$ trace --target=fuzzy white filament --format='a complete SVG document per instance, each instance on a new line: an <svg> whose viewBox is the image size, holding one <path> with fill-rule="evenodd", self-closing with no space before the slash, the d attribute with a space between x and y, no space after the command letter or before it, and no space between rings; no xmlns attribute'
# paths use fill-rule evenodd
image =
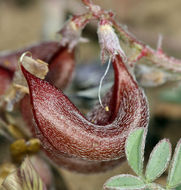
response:
<svg viewBox="0 0 181 190"><path fill-rule="evenodd" d="M108 64L106 70L104 74L101 78L99 85L98 94L98 98L101 106L104 108L103 103L102 105L101 94L101 90L103 81L109 70L111 62L112 57L110 57L108 61Z"/></svg>

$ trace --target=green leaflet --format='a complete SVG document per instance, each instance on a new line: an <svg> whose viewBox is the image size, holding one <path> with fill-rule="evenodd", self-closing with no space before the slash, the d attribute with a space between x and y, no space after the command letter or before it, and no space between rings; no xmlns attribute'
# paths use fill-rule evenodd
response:
<svg viewBox="0 0 181 190"><path fill-rule="evenodd" d="M174 189L176 190L181 190L181 185L179 185L179 186Z"/></svg>
<svg viewBox="0 0 181 190"><path fill-rule="evenodd" d="M136 189L141 189L145 188L145 186L144 182L137 177L130 175L123 174L121 175L115 176L109 179L104 185L104 189L115 190L123 190L128 189L126 190L131 189L129 190L133 189L135 190Z"/></svg>
<svg viewBox="0 0 181 190"><path fill-rule="evenodd" d="M147 180L147 181L151 182L153 181L161 175L166 169L170 160L171 154L171 145L168 139L163 139L155 146L150 156L147 166L145 175Z"/></svg>
<svg viewBox="0 0 181 190"><path fill-rule="evenodd" d="M137 175L142 175L143 171L143 165L144 155L144 151L145 141L146 133L144 129L145 128L138 128L134 130L133 130L128 137L126 143L126 156L130 166L134 170Z"/></svg>
<svg viewBox="0 0 181 190"><path fill-rule="evenodd" d="M174 155L170 166L167 182L167 186L171 188L173 188L180 184L181 184L181 139L180 139L176 146ZM181 190L181 187L180 188Z"/></svg>

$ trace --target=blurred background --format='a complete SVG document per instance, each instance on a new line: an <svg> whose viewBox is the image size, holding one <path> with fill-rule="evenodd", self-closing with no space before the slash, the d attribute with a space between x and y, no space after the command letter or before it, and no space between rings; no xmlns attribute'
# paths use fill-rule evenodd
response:
<svg viewBox="0 0 181 190"><path fill-rule="evenodd" d="M57 39L56 33L63 25L66 19L72 14L79 14L84 13L85 9L80 0L0 0L0 51L20 48L39 41ZM140 40L156 48L159 34L163 35L163 50L169 55L171 55L181 59L181 26L180 22L181 14L181 0L154 0L150 1L140 0L95 0L93 1L106 9L110 9L117 14L117 18L122 24L127 26L129 31L135 35ZM151 113L151 117L149 133L147 141L147 151L149 152L159 139L164 138L169 138L174 146L181 136L181 88L178 83L173 83L158 87L145 89L148 96ZM100 190L105 180L114 175L122 173L131 173L130 169L125 162L121 166L111 171L96 175L84 175L72 173L61 169L62 174L70 190ZM78 63L87 63L95 60L99 60L99 47L97 43L97 39L95 23L87 26L83 34L84 36L89 38L91 42L86 44L80 45L78 53L79 56ZM158 180L162 183L164 183L164 176Z"/></svg>

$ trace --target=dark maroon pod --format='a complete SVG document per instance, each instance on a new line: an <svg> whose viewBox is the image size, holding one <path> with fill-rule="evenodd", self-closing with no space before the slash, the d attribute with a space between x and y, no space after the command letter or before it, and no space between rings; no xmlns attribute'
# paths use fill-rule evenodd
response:
<svg viewBox="0 0 181 190"><path fill-rule="evenodd" d="M31 74L22 67L23 72L28 84L30 92L31 102L33 109L33 113L36 124L36 135L41 141L43 147L56 162L57 158L62 156L68 158L73 158L91 161L107 161L116 160L125 156L124 149L125 141L130 131L131 130L137 127L147 127L149 114L146 98L144 94L128 71L120 56L116 55L112 61L115 77L115 81L112 90L110 100L108 105L109 109L109 119L103 124L93 121L92 122L85 118L80 112L61 91L57 89L44 80L39 79ZM97 114L98 121L102 121Z"/></svg>
<svg viewBox="0 0 181 190"><path fill-rule="evenodd" d="M62 89L66 87L72 79L72 77L75 66L74 50L70 51L69 52L68 47L59 47L49 61L49 71L45 79L54 85L58 88ZM25 95L25 97L21 100L20 105L20 107L23 118L28 126L32 132L34 131L33 122L33 118L32 109L30 104L29 95Z"/></svg>
<svg viewBox="0 0 181 190"><path fill-rule="evenodd" d="M72 79L72 75L75 67L75 63L74 50L70 51L69 51L67 46L65 47L60 47L56 53L53 56L49 62L49 71L47 75L46 80L58 88L62 89L66 87Z"/></svg>
<svg viewBox="0 0 181 190"><path fill-rule="evenodd" d="M124 158L116 159L118 160L104 161L89 161L81 159L73 158L68 158L61 155L57 156L53 154L49 151L46 152L46 149L45 151L48 157L59 166L65 169L69 170L73 172L83 173L85 174L96 173L105 172L109 170L114 168L122 163L125 159Z"/></svg>
<svg viewBox="0 0 181 190"><path fill-rule="evenodd" d="M61 89L66 87L71 80L75 65L74 52L74 50L70 51L69 52L68 47L62 47L60 43L58 42L52 41L48 41L50 42L43 42L17 50L13 51L8 51L0 53L0 65L1 69L0 74L8 80L10 76L5 76L5 72L8 71L11 75L10 79L12 79L12 77L14 73L18 66L18 61L21 55L25 52L30 51L34 59L39 59L48 63L49 65L49 72L47 76L47 80L51 82L54 85Z"/></svg>
<svg viewBox="0 0 181 190"><path fill-rule="evenodd" d="M7 51L0 53L0 66L2 66L14 72L17 69L18 63L19 58L23 53L28 51L31 52L34 59L39 59L49 63L49 62L54 54L55 54L60 47L60 43L58 42L53 41L49 41L47 42L41 42L18 50L12 51Z"/></svg>
<svg viewBox="0 0 181 190"><path fill-rule="evenodd" d="M63 49L60 44L60 43L54 41L50 41L48 42L43 42L32 45L25 48L19 49L20 50L10 51L0 52L0 82L1 80L0 89L0 95L3 95L10 85L12 81L14 73L18 67L18 61L20 57L24 52L28 51L32 53L34 59L40 59L46 62L51 63L51 61L55 55L55 54L58 55L58 53L62 51L61 49ZM52 70L57 69L57 65L56 68L52 66ZM66 86L67 82L66 80L64 86ZM55 63L59 64L58 61ZM74 67L72 66L71 66L72 68Z"/></svg>
<svg viewBox="0 0 181 190"><path fill-rule="evenodd" d="M13 77L13 72L5 68L0 66L0 96L4 94L10 85Z"/></svg>
<svg viewBox="0 0 181 190"><path fill-rule="evenodd" d="M48 41L50 42L44 42L38 43L28 47L13 51L7 51L0 54L0 77L1 81L0 88L0 95L3 95L10 85L12 81L14 73L18 66L18 62L19 58L22 54L23 53L27 51L31 52L33 58L42 60L48 63L49 65L49 72L46 79L56 86L61 89L66 87L70 81L71 81L75 65L74 52L74 50L70 51L69 52L68 47L62 47L60 43L58 42L52 41ZM25 122L29 127L32 132L33 132L33 118L32 109L30 103L29 97L30 96L26 95L25 96L20 102L20 107L23 119L25 120Z"/></svg>

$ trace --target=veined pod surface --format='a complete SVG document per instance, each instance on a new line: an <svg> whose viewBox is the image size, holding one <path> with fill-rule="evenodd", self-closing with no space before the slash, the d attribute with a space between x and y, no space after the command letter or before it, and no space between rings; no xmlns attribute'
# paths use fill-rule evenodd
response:
<svg viewBox="0 0 181 190"><path fill-rule="evenodd" d="M57 87L57 88L62 89L66 87L72 79L72 77L75 66L74 50L70 51L69 52L68 47L59 47L57 51L57 52L54 53L49 61L49 71L46 77L46 80ZM30 104L29 95L25 95L23 99L21 100L20 105L22 115L26 123L30 128L33 132L33 118L32 109Z"/></svg>
<svg viewBox="0 0 181 190"><path fill-rule="evenodd" d="M47 82L36 77L31 74L22 67L23 73L28 83L33 111L34 118L36 123L36 132L42 143L43 148L55 157L62 156L69 158L74 158L92 161L105 161L116 160L125 156L124 149L125 141L131 129L138 127L147 127L149 114L146 98L144 94L128 71L121 58L120 55L116 55L112 60L114 71L115 79L109 103L109 119L103 124L92 122L82 115L79 111L62 92Z"/></svg>

